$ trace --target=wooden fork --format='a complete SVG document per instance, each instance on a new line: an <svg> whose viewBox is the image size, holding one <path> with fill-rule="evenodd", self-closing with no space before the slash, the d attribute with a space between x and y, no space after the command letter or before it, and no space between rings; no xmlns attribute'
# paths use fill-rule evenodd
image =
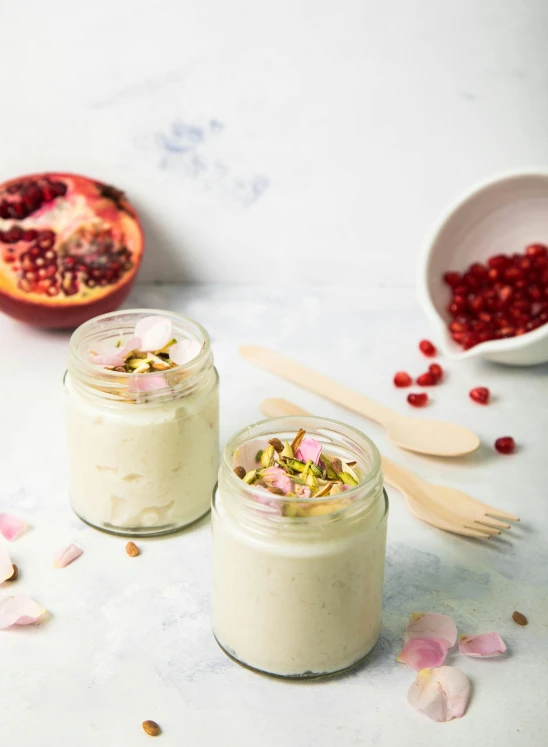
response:
<svg viewBox="0 0 548 747"><path fill-rule="evenodd" d="M410 471L382 456L382 467L385 481L404 495L409 509L414 515L429 524L445 531L476 538L487 539L494 535L500 535L502 529L507 530L512 527L506 521L519 521L518 517L485 504L458 490L448 487L429 484ZM269 417L277 417L285 415L308 415L308 413L290 402L279 398L270 398L261 402L261 411Z"/></svg>

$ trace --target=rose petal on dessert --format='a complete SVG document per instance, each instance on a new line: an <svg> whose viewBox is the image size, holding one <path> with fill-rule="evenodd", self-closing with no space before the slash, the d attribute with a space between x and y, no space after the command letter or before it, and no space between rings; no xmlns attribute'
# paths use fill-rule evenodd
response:
<svg viewBox="0 0 548 747"><path fill-rule="evenodd" d="M143 317L138 321L135 327L135 336L141 338L141 344L139 349L143 352L153 352L162 349L172 338L172 321L166 317L156 316Z"/></svg>
<svg viewBox="0 0 548 747"><path fill-rule="evenodd" d="M58 568L62 568L68 565L83 554L83 551L77 546L73 544L58 550L54 553L54 566Z"/></svg>
<svg viewBox="0 0 548 747"><path fill-rule="evenodd" d="M448 643L444 638L434 637L426 638L411 638L405 645L396 660L406 664L412 669L417 672L425 668L433 668L441 666L445 660L448 650Z"/></svg>
<svg viewBox="0 0 548 747"><path fill-rule="evenodd" d="M189 362L199 355L202 347L197 341L184 339L178 342L172 346L169 350L170 359L178 365L183 365Z"/></svg>
<svg viewBox="0 0 548 747"><path fill-rule="evenodd" d="M474 635L461 635L459 638L459 648L460 652L473 657L489 657L498 656L505 653L507 648L504 642L498 633L493 632Z"/></svg>
<svg viewBox="0 0 548 747"><path fill-rule="evenodd" d="M34 600L27 595L22 594L12 596L0 597L0 629L8 628L13 625L28 625L37 622L47 611Z"/></svg>
<svg viewBox="0 0 548 747"><path fill-rule="evenodd" d="M24 530L27 526L26 522L18 517L6 513L0 512L0 534L7 540L11 542L15 540Z"/></svg>
<svg viewBox="0 0 548 747"><path fill-rule="evenodd" d="M141 343L141 339L138 337L131 337L123 347L119 348L114 348L110 351L104 354L92 355L90 357L90 361L95 364L105 366L120 366L124 364L128 356L132 351L140 349Z"/></svg>
<svg viewBox="0 0 548 747"><path fill-rule="evenodd" d="M455 623L449 616L441 614L418 612L420 613L411 613L404 636L404 644L412 638L418 638L437 637L445 639L451 648L456 642L457 638L457 631Z"/></svg>
<svg viewBox="0 0 548 747"><path fill-rule="evenodd" d="M469 697L470 685L468 678L461 670L450 666L444 666L437 668L425 668L420 671L408 692L408 702L416 709L437 722L446 722L464 715Z"/></svg>
<svg viewBox="0 0 548 747"><path fill-rule="evenodd" d="M288 475L283 469L274 466L266 469L261 472L261 476L270 484L274 487L281 489L285 496L293 492L294 487L294 483Z"/></svg>
<svg viewBox="0 0 548 747"><path fill-rule="evenodd" d="M162 375L156 375L145 373L140 374L136 374L132 376L129 387L131 391L138 392L144 392L158 390L167 387L167 383L165 377Z"/></svg>
<svg viewBox="0 0 548 747"><path fill-rule="evenodd" d="M322 450L322 445L314 439L304 437L296 453L296 458L304 462L311 461L316 465L319 463Z"/></svg>
<svg viewBox="0 0 548 747"><path fill-rule="evenodd" d="M0 583L2 583L7 579L11 577L13 573L13 565L6 548L3 543L0 543Z"/></svg>

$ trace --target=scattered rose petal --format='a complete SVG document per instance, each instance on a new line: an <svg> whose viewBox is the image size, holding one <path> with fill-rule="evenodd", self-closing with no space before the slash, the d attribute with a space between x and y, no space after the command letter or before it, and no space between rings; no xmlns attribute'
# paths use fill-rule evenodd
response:
<svg viewBox="0 0 548 747"><path fill-rule="evenodd" d="M0 543L0 583L2 583L7 579L11 577L13 573L13 565L6 548L3 543Z"/></svg>
<svg viewBox="0 0 548 747"><path fill-rule="evenodd" d="M311 438L303 438L300 445L295 454L296 458L304 462L310 460L316 465L319 463L322 450L322 444Z"/></svg>
<svg viewBox="0 0 548 747"><path fill-rule="evenodd" d="M139 337L133 337L122 347L118 348L114 348L110 351L108 353L90 356L90 361L95 364L103 366L121 366L124 364L127 357L131 352L140 348L141 340Z"/></svg>
<svg viewBox="0 0 548 747"><path fill-rule="evenodd" d="M5 513L0 513L0 534L7 540L11 542L15 540L24 530L27 526L27 523L23 520L13 515Z"/></svg>
<svg viewBox="0 0 548 747"><path fill-rule="evenodd" d="M26 594L12 596L0 597L0 629L8 628L13 625L26 625L34 623L47 611Z"/></svg>
<svg viewBox="0 0 548 747"><path fill-rule="evenodd" d="M54 553L54 566L58 568L62 568L68 565L83 554L83 551L77 546L73 544L58 550Z"/></svg>
<svg viewBox="0 0 548 747"><path fill-rule="evenodd" d="M279 467L269 467L261 473L262 477L270 484L274 487L281 489L286 496L293 491L294 486L293 482L285 471Z"/></svg>
<svg viewBox="0 0 548 747"><path fill-rule="evenodd" d="M444 638L434 637L426 638L412 638L408 640L396 660L406 664L412 669L417 672L426 668L433 668L441 666L445 660L448 650L448 643Z"/></svg>
<svg viewBox="0 0 548 747"><path fill-rule="evenodd" d="M457 630L454 622L448 615L425 613L412 613L409 619L404 637L404 645L410 639L419 637L420 638L437 637L445 639L450 648L456 643L457 637Z"/></svg>
<svg viewBox="0 0 548 747"><path fill-rule="evenodd" d="M475 657L491 657L500 655L505 653L507 648L504 642L498 633L493 632L475 635L461 635L459 638L459 650L464 654Z"/></svg>
<svg viewBox="0 0 548 747"><path fill-rule="evenodd" d="M443 666L438 668L425 668L419 672L408 693L408 702L416 709L437 722L444 722L464 716L469 695L470 685L467 676L459 669L449 666Z"/></svg>
<svg viewBox="0 0 548 747"><path fill-rule="evenodd" d="M172 337L172 323L170 319L159 316L150 316L142 318L138 321L135 327L135 335L141 338L141 344L139 349L143 352L153 352L161 349L171 341Z"/></svg>
<svg viewBox="0 0 548 747"><path fill-rule="evenodd" d="M179 366L187 363L196 358L201 351L202 347L197 341L185 339L180 341L172 346L169 350L170 359Z"/></svg>
<svg viewBox="0 0 548 747"><path fill-rule="evenodd" d="M145 373L140 374L134 374L131 378L129 387L131 391L138 392L144 392L158 390L167 387L167 383L165 377L162 375L157 375Z"/></svg>

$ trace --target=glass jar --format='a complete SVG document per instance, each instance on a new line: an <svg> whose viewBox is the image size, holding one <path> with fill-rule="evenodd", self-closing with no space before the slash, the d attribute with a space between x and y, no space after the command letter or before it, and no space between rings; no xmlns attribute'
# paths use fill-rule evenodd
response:
<svg viewBox="0 0 548 747"><path fill-rule="evenodd" d="M212 510L213 552L212 627L217 641L227 654L244 665L263 672L285 677L313 677L342 671L354 665L366 656L377 642L381 628L381 608L384 573L388 499L384 491L379 452L371 440L359 431L336 421L309 416L290 416L262 421L239 432L224 449ZM272 437L291 442L299 429L304 428L308 436L320 442L329 456L356 462L363 476L361 483L340 495L305 499L267 493L247 484L234 473L234 467L246 456L247 460ZM305 508L306 516L294 516L297 506Z"/></svg>
<svg viewBox="0 0 548 747"><path fill-rule="evenodd" d="M80 518L97 528L123 535L157 535L175 531L197 520L208 511L219 465L218 418L218 376L214 366L208 332L197 322L174 313L156 310L142 309L119 311L99 316L81 325L71 336L68 369L66 374L69 493L73 509ZM144 377L156 375L118 372L89 363L90 348L99 353L112 348L121 339L123 343L131 338L138 319L157 315L171 320L174 338L198 341L202 351L189 362L160 373L166 385L148 392L139 390Z"/></svg>

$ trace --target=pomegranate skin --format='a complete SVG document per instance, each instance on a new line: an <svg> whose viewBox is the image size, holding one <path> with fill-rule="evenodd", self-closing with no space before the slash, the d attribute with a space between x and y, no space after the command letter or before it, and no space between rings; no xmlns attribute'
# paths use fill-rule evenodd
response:
<svg viewBox="0 0 548 747"><path fill-rule="evenodd" d="M138 272L144 251L144 233L136 211L121 191L98 180L71 173L50 172L17 177L0 185L0 244L0 311L23 323L38 327L56 329L72 329L91 318L117 309L129 294ZM48 233L54 237L53 256L50 252L34 261L31 254L46 251L39 245L40 236ZM20 235L21 244L9 240Z"/></svg>

